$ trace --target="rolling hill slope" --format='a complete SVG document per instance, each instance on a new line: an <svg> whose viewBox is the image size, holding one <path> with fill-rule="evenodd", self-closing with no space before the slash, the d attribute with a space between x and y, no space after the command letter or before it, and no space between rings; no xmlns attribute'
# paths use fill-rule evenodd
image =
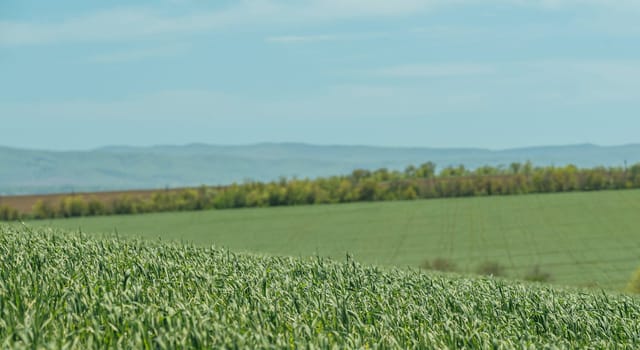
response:
<svg viewBox="0 0 640 350"><path fill-rule="evenodd" d="M640 303L637 298L615 294L558 289L538 285L514 283L490 278L477 279L450 275L427 274L412 270L384 270L359 264L351 260L336 262L317 258L301 259L240 255L216 248L199 248L174 244L130 241L113 238L96 239L47 229L37 230L0 224L0 251L10 253L0 254L0 342L7 348L54 348L77 349L108 348L259 348L424 349L467 348L481 349L548 348L603 348L636 349L640 346Z"/></svg>

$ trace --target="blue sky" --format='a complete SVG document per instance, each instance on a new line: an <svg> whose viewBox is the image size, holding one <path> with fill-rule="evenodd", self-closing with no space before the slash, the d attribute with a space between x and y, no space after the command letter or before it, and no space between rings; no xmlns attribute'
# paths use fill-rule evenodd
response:
<svg viewBox="0 0 640 350"><path fill-rule="evenodd" d="M84 149L114 144L140 145L192 143L239 144L262 142L305 142L319 144L360 144L398 146L510 148L535 145L589 143L608 144L640 143L640 1L620 0L258 0L232 1L174 0L148 1L4 0L0 2L0 145L48 149Z"/></svg>

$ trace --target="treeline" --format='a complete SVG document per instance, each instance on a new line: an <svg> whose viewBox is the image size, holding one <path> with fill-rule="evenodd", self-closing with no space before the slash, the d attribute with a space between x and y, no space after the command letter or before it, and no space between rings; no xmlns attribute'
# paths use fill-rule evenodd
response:
<svg viewBox="0 0 640 350"><path fill-rule="evenodd" d="M496 167L486 166L471 170L461 166L444 168L436 174L436 165L430 162L417 166L409 166L403 171L380 169L373 171L358 169L347 175L313 179L282 179L271 182L249 182L222 187L203 187L176 191L158 191L148 198L123 195L118 198L103 202L98 197L68 196L56 203L40 200L33 207L31 213L25 214L6 206L0 208L0 220L63 218L85 216L132 214L158 212L301 205L374 201L407 200L419 199L542 193L640 188L640 163L629 167L601 167L582 169L572 165L557 167L535 167L530 163L514 163L507 167Z"/></svg>

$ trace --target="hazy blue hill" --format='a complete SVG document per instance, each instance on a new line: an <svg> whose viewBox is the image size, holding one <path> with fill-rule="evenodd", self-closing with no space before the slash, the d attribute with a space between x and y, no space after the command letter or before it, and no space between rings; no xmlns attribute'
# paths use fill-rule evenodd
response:
<svg viewBox="0 0 640 350"><path fill-rule="evenodd" d="M572 163L582 167L604 166L623 166L625 159L630 164L640 161L640 144L604 147L589 144L564 146L552 146L499 150L473 149L469 148L449 149L354 146L320 146L296 143L265 143L253 145L232 146L197 144L178 146L165 145L149 147L112 146L88 151L55 151L29 150L0 147L0 193L7 194L56 192L171 187L207 184L225 184L247 180L272 180L282 176L312 177L347 173L356 168L376 169L382 167L401 169L407 165L433 161L440 167L462 164L470 168L486 165L507 165L512 162L530 160L538 165L560 165Z"/></svg>

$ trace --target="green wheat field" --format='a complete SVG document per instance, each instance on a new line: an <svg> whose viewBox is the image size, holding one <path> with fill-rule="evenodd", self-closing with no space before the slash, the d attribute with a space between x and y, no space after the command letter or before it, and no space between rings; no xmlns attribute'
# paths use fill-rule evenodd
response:
<svg viewBox="0 0 640 350"><path fill-rule="evenodd" d="M28 225L51 226L98 236L116 234L122 238L141 238L227 248L233 251L297 257L319 256L343 260L348 252L357 262L385 267L416 268L433 259L445 259L455 264L457 273L473 273L481 263L494 262L504 266L504 278L519 279L536 266L549 275L553 284L622 290L640 263L640 190L614 191L390 202L190 212L35 221Z"/></svg>
<svg viewBox="0 0 640 350"><path fill-rule="evenodd" d="M336 262L317 257L304 259L234 254L228 250L177 244L107 238L95 238L48 229L0 225L0 347L16 349L76 349L99 348L164 349L186 348L315 349L405 349L490 348L494 349L591 348L637 349L640 345L640 300L622 294L574 290L494 279L423 273L418 270L383 269L361 265L351 259Z"/></svg>

